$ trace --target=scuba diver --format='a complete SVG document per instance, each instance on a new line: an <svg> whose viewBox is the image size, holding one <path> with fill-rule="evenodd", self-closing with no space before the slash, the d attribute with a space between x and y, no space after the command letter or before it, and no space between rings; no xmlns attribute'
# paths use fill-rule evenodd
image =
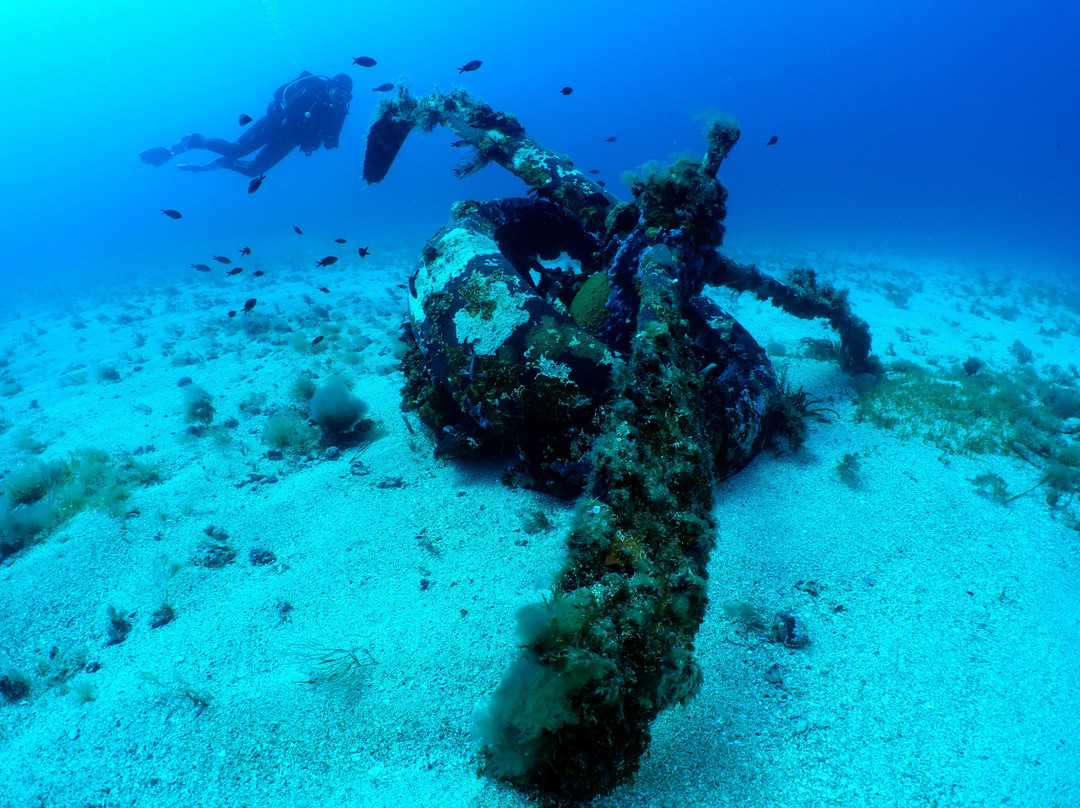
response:
<svg viewBox="0 0 1080 808"><path fill-rule="evenodd" d="M191 133L169 148L157 147L141 152L139 156L144 163L160 166L175 156L193 149L207 150L222 156L206 164L180 164L178 169L197 172L226 168L254 178L261 175L298 147L308 156L322 145L329 149L337 148L341 130L349 108L353 83L349 76L342 74L330 78L303 71L299 77L277 89L264 117L254 123L234 142ZM239 159L258 149L262 150L251 160Z"/></svg>

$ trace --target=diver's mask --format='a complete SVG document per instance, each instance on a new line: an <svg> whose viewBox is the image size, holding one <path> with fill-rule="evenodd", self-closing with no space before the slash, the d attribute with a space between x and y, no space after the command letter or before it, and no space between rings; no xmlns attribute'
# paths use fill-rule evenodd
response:
<svg viewBox="0 0 1080 808"><path fill-rule="evenodd" d="M352 94L347 89L340 87L331 87L328 94L329 103L332 105L343 105L348 106L352 98Z"/></svg>
<svg viewBox="0 0 1080 808"><path fill-rule="evenodd" d="M327 97L328 103L332 106L345 106L347 111L348 106L352 98L352 82L351 78L344 74L340 74L331 79Z"/></svg>

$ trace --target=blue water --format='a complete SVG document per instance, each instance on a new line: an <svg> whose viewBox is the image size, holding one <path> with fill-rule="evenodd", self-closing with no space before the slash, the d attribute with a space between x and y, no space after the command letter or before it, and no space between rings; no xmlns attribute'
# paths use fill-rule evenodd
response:
<svg viewBox="0 0 1080 808"><path fill-rule="evenodd" d="M1064 1L867 3L860 0L741 0L737 2L443 2L319 2L232 0L162 4L117 0L98 5L68 0L41 0L0 10L0 63L4 68L0 228L0 287L77 283L87 277L185 273L191 260L250 244L288 260L297 246L292 224L320 237L344 236L377 249L416 249L444 220L452 200L520 194L523 185L495 166L461 182L450 171L461 157L448 131L410 138L385 183L367 188L359 178L367 127L379 96L368 87L406 80L415 94L463 85L495 106L516 113L535 138L602 176L621 195L620 173L648 161L703 149L694 111L720 107L741 121L744 137L720 173L730 189L729 248L867 249L1023 266L1037 263L1070 272L1080 271L1080 103L1080 6ZM247 195L247 178L229 172L195 175L140 164L136 153L193 132L236 138L238 113L260 117L276 87L304 71L352 74L357 90L338 150L292 155L274 169L258 194ZM455 68L476 58L482 69L459 77ZM349 66L361 54L379 61L372 69ZM179 208L184 220L171 221L159 209Z"/></svg>

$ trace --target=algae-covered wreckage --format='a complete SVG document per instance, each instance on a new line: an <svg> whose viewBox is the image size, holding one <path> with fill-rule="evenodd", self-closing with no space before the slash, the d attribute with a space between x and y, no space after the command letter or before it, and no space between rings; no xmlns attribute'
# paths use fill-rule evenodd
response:
<svg viewBox="0 0 1080 808"><path fill-rule="evenodd" d="M633 201L621 201L570 162L531 139L516 118L458 91L415 98L405 91L382 103L368 137L364 178L381 182L410 131L445 125L475 149L461 175L495 161L531 186L529 198L457 203L450 222L431 238L409 283L405 400L438 434L442 452L516 451L521 474L529 483L556 493L581 493L564 565L547 597L517 615L522 655L512 663L478 723L483 772L528 790L579 799L609 792L635 772L650 740L650 724L663 708L693 698L703 674L693 655L695 634L705 614L707 562L715 540L713 484L747 465L772 434L785 432L798 415L762 348L745 328L701 293L708 284L751 292L801 318L826 318L840 336L840 361L854 372L871 367L869 328L849 310L845 294L819 282L808 269L782 282L720 254L727 193L715 174L740 135L736 123L721 118L708 125L706 156L640 175L632 185Z"/></svg>

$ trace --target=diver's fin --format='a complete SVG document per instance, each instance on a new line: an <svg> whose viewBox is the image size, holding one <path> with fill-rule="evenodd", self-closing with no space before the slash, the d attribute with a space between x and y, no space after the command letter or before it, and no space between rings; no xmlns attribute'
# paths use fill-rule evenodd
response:
<svg viewBox="0 0 1080 808"><path fill-rule="evenodd" d="M218 169L225 166L225 157L221 157L204 164L178 164L177 168L182 171L199 173Z"/></svg>
<svg viewBox="0 0 1080 808"><path fill-rule="evenodd" d="M155 166L161 166L173 157L173 153L170 149L163 147L155 147L144 151L139 154L140 160L147 164Z"/></svg>

